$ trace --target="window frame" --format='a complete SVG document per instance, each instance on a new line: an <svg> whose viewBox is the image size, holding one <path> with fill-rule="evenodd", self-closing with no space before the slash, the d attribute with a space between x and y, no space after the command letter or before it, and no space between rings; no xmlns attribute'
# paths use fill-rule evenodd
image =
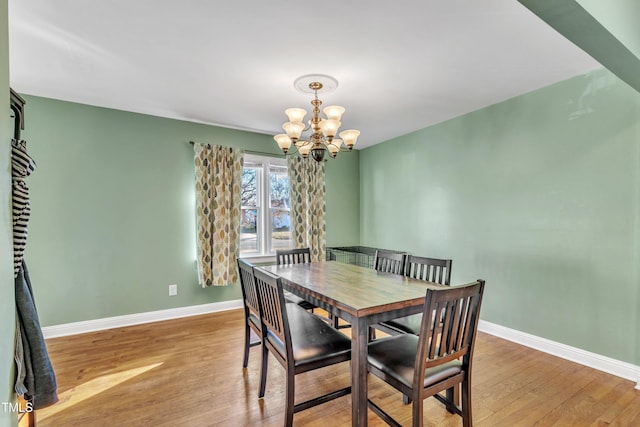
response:
<svg viewBox="0 0 640 427"><path fill-rule="evenodd" d="M240 248L240 255L244 258L273 258L276 252L272 246L273 224L273 210L289 212L291 216L291 207L271 207L270 183L271 167L274 166L282 168L288 171L286 158L267 156L269 155L245 154L243 169L250 168L256 170L256 206L241 206L241 212L246 209L255 209L257 212L256 227L257 251L243 252ZM293 247L293 243L290 239L290 247Z"/></svg>

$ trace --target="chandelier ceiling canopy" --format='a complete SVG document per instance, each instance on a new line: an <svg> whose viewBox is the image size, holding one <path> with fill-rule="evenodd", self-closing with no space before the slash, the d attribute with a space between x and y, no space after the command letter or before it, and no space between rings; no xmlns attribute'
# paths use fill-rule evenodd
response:
<svg viewBox="0 0 640 427"><path fill-rule="evenodd" d="M314 99L310 102L313 107L311 119L305 125L304 121L307 111L301 108L290 108L284 111L290 121L284 123L282 127L286 133L275 135L274 139L285 154L292 154L296 152L290 150L292 146L303 158L307 158L310 152L312 158L318 162L324 160L325 152L329 152L330 157L335 158L338 152L352 150L360 133L358 130L345 130L339 133L339 138L335 137L341 125L341 119L346 108L339 106L328 106L323 109L324 117L319 113L322 102L318 97L318 93L327 93L337 89L338 81L331 76L318 74L303 75L294 81L294 87L301 92L314 94ZM308 136L302 136L306 132Z"/></svg>

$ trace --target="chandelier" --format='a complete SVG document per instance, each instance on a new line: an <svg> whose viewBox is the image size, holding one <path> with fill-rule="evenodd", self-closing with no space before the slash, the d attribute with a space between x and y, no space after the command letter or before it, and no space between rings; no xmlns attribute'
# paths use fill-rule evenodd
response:
<svg viewBox="0 0 640 427"><path fill-rule="evenodd" d="M310 102L313 107L312 117L306 126L303 121L308 111L301 108L290 108L284 111L289 120L281 126L287 134L278 134L273 137L285 155L296 153L290 150L292 145L303 158L307 158L310 152L312 158L318 162L323 160L327 150L331 158L335 158L338 152L352 150L360 133L358 130L345 130L339 133L339 138L335 137L341 124L341 118L346 108L339 106L328 106L323 109L324 117L320 116L320 107L323 103L318 97L318 93L325 93L335 90L339 84L335 78L325 75L304 75L295 80L294 87L303 93L313 93L315 98ZM308 136L302 137L304 132L309 132Z"/></svg>

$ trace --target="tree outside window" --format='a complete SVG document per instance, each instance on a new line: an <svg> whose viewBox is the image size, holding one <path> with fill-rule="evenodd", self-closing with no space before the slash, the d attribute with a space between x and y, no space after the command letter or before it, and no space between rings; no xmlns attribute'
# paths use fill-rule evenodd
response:
<svg viewBox="0 0 640 427"><path fill-rule="evenodd" d="M258 256L271 255L278 249L287 249L292 248L289 194L289 182L286 163L283 159L252 155L246 155L242 177L241 208L241 233L240 251L242 256Z"/></svg>

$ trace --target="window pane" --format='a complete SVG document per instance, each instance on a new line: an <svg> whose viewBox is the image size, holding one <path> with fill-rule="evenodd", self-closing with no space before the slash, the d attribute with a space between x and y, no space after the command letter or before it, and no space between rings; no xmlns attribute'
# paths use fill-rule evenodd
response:
<svg viewBox="0 0 640 427"><path fill-rule="evenodd" d="M258 231L258 209L248 209L244 208L241 209L240 240L240 252L244 255L258 254L260 252L259 247L259 243L257 231Z"/></svg>
<svg viewBox="0 0 640 427"><path fill-rule="evenodd" d="M273 208L282 208L289 209L290 206L289 201L289 181L286 167L276 167L272 166L270 169L269 183L270 181L270 206Z"/></svg>
<svg viewBox="0 0 640 427"><path fill-rule="evenodd" d="M244 168L242 173L241 196L241 206L248 206L253 207L258 206L257 170L250 168Z"/></svg>
<svg viewBox="0 0 640 427"><path fill-rule="evenodd" d="M292 245L290 223L290 215L288 211L276 209L271 209L272 226L271 247L273 251L280 249L290 249Z"/></svg>
<svg viewBox="0 0 640 427"><path fill-rule="evenodd" d="M289 212L290 208L289 187L286 160L248 154L245 158L242 176L241 211L241 233L240 252L242 256L264 256L272 254L278 249L287 249L293 247L291 237Z"/></svg>

